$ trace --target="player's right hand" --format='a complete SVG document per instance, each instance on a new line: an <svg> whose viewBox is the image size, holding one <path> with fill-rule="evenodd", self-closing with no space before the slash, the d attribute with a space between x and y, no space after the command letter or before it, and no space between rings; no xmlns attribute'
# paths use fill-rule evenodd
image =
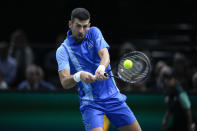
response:
<svg viewBox="0 0 197 131"><path fill-rule="evenodd" d="M90 83L95 82L96 79L95 76L88 72L82 71L80 75L81 82L82 81L86 83Z"/></svg>

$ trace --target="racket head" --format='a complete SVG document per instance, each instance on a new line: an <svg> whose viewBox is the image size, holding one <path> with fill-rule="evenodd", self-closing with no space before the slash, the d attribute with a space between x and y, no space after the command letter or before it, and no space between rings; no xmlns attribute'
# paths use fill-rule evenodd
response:
<svg viewBox="0 0 197 131"><path fill-rule="evenodd" d="M139 51L134 51L126 54L120 59L117 70L117 74L120 79L126 82L130 83L134 84L132 83L142 82L146 80L149 76L151 71L151 64L149 58L143 53ZM123 65L123 64L125 60L130 60L134 63L133 64L132 68L128 69L125 69Z"/></svg>

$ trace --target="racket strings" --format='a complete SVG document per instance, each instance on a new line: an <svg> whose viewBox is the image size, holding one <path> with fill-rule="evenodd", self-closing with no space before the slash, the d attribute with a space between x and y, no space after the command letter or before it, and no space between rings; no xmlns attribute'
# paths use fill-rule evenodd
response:
<svg viewBox="0 0 197 131"><path fill-rule="evenodd" d="M143 55L138 53L136 54L128 55L121 60L119 64L118 71L119 78L120 77L124 80L128 82L133 83L137 81L139 81L145 78L149 72L150 68L149 66L150 64L146 57ZM127 59L128 59L132 61L133 63L133 67L130 69L125 69L123 65L123 62Z"/></svg>

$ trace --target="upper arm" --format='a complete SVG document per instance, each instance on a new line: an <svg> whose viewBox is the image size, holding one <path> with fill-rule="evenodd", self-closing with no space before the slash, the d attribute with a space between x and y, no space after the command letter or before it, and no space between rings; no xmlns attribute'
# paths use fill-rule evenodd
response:
<svg viewBox="0 0 197 131"><path fill-rule="evenodd" d="M67 79L70 75L70 71L69 58L67 51L65 50L63 46L61 46L57 49L56 54L56 58L58 65L58 71L61 84L63 85L65 84L63 84L66 77Z"/></svg>
<svg viewBox="0 0 197 131"><path fill-rule="evenodd" d="M107 48L103 48L99 50L98 53L99 57L101 58L105 57L109 57L109 53Z"/></svg>

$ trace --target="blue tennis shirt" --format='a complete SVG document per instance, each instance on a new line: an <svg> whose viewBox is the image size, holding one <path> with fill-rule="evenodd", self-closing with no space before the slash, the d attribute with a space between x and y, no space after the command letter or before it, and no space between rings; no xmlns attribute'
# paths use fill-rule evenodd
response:
<svg viewBox="0 0 197 131"><path fill-rule="evenodd" d="M101 59L100 58L98 54L98 51L104 48L110 49L109 48L109 46L106 41L105 41L101 32L97 27L91 27L88 31L84 39L81 43L77 42L76 40L72 38L72 32L70 29L67 33L67 37L65 40L57 50L56 53L56 57L58 65L58 71L60 71L66 69L70 70L70 73L73 74L79 71L86 71L91 73L95 76L95 72L99 65ZM81 81L77 83L79 88L78 89L79 95L81 102L84 101L100 101L109 98L115 94L119 91L117 87L113 78L110 78L103 81L96 81L92 83L88 84L84 82ZM110 65L106 68L106 72L111 69Z"/></svg>

